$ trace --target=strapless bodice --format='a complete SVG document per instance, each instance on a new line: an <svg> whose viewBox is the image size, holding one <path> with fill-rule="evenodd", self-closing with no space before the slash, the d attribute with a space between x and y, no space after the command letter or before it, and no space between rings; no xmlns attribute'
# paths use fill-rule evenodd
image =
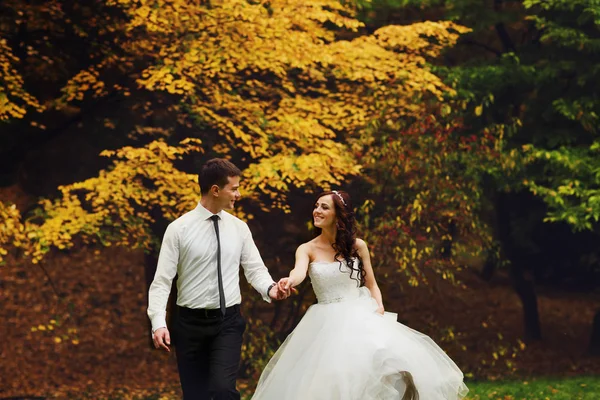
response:
<svg viewBox="0 0 600 400"><path fill-rule="evenodd" d="M340 262L336 261L332 262L316 261L310 263L308 273L319 304L352 300L360 297L363 291L358 285L357 280L350 277L350 270L345 261ZM352 275L356 278L356 272Z"/></svg>

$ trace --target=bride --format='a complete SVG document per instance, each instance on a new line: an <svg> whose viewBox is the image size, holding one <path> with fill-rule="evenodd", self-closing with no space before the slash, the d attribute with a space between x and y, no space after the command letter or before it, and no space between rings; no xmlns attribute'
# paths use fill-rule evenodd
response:
<svg viewBox="0 0 600 400"><path fill-rule="evenodd" d="M314 206L312 223L321 232L316 238L297 247L295 268L277 284L286 291L298 285L309 275L318 303L311 306L297 326L270 360L259 380L253 400L449 400L462 399L468 391L463 381L463 375L457 366L429 337L396 322L396 314L384 312L382 296L375 279L367 246L363 240L356 238L356 225L349 195L341 190L321 193Z"/></svg>

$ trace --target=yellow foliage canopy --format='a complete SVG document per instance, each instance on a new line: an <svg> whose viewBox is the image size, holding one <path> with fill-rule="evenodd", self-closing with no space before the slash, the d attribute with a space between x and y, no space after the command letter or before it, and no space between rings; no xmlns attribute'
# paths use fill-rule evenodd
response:
<svg viewBox="0 0 600 400"><path fill-rule="evenodd" d="M4 38L0 37L0 121L6 121L12 118L23 118L27 111L27 106L41 111L41 107L35 98L28 93L23 88L24 83L22 77L16 70L14 66L18 61Z"/></svg>
<svg viewBox="0 0 600 400"><path fill-rule="evenodd" d="M442 98L442 93L452 93L427 67L426 60L437 55L468 29L449 22L429 22L381 28L371 35L358 34L362 24L354 18L352 10L333 0L275 0L265 3L231 0L196 2L177 0L110 0L107 5L120 8L129 18L117 41L120 56L109 51L101 61L73 77L63 90L59 105L73 104L117 90L127 97L135 91L159 93L177 101L163 110L181 124L187 135L216 144L203 150L215 155L235 157L234 161L244 165L244 191L266 211L272 206L287 210L286 193L299 186L310 192L315 186L323 188L342 183L344 178L361 172L356 153L370 142L367 128L370 122L383 116L393 121L426 113L423 98ZM173 218L189 207L198 192L193 177L176 169L171 161L189 151L202 151L197 140L173 147L159 140L141 148L128 148L104 153L118 158L111 169L90 180L62 187L62 197L55 201L43 201L45 220L41 225L29 224L27 230L35 233L36 245L26 251L37 260L49 246L67 246L71 237L79 232L89 239L100 234L101 226L109 225L118 228L100 239L123 244L147 246L150 240L147 225L152 219L146 210L158 205L165 216ZM124 87L109 83L110 74L116 67L137 82L138 87ZM354 32L352 40L338 39L341 32ZM153 183L143 185L141 177Z"/></svg>

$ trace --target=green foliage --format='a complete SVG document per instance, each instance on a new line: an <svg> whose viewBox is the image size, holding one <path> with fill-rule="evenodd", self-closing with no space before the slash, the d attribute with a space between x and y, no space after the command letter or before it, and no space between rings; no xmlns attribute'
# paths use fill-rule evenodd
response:
<svg viewBox="0 0 600 400"><path fill-rule="evenodd" d="M530 400L594 400L600 392L600 380L595 377L581 377L579 378L557 379L539 379L523 381L471 382L467 382L469 389L468 400L519 400L523 399Z"/></svg>
<svg viewBox="0 0 600 400"><path fill-rule="evenodd" d="M446 9L441 11L445 18L459 21L473 28L473 33L464 37L462 44L470 48L474 45L494 52L497 56L490 59L485 49L477 56L472 55L456 67L438 69L457 90L459 96L470 102L466 110L475 110L471 115L466 115L466 123L476 134L491 126L504 130L501 151L515 162L509 170L490 169L485 164L481 167L495 178L497 189L517 192L524 189L543 200L548 208L545 222L566 222L576 230L592 230L600 215L598 199L600 162L598 155L600 103L597 98L600 74L600 4L595 1L556 0L552 1L496 2L496 7L486 3L469 1L445 1ZM471 7L473 12L465 13L466 7ZM453 55L462 59L462 55L457 51Z"/></svg>
<svg viewBox="0 0 600 400"><path fill-rule="evenodd" d="M550 209L545 220L550 222L565 221L572 225L575 230L592 230L595 223L599 222L600 214L600 161L600 143L596 142L588 148L571 148L563 146L555 150L548 151L530 146L524 146L533 165L539 160L544 160L543 168L549 172L544 184L538 184L534 181L526 180L522 183L536 195L542 197Z"/></svg>

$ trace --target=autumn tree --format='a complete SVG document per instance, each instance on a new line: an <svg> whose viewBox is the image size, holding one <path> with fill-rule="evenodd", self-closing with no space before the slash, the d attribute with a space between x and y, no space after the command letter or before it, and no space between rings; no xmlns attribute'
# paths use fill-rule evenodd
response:
<svg viewBox="0 0 600 400"><path fill-rule="evenodd" d="M0 37L0 121L5 123L10 119L14 119L23 118L28 109L40 109L40 106L35 98L25 91L23 79L16 69L16 63L18 60L14 55L11 48L8 47L6 39Z"/></svg>
<svg viewBox="0 0 600 400"><path fill-rule="evenodd" d="M70 79L62 90L63 95L55 100L57 108L84 104L87 99L106 96L108 90L119 90L124 98L139 90L167 93L167 97L178 99L165 106L179 124L175 129L149 132L140 127L132 136L162 135L167 142L173 138L177 144L182 136L195 136L202 140L212 155L228 155L245 166L245 186L250 197L261 204L286 209L285 194L291 186L325 187L339 183L342 176L356 174L361 170L351 151L363 145L361 129L380 112L379 104L370 100L385 101L396 117L418 115L425 109L417 100L428 95L440 97L446 86L426 67L424 55L433 56L442 46L430 44L429 37L446 46L455 41L461 28L449 23L425 23L402 27L387 27L370 36L359 36L352 40L336 40L336 30L345 29L354 30L361 25L340 5L334 2L323 4L272 3L267 7L239 1L207 6L168 2L152 8L144 2L121 2L109 5L120 8L130 18L122 33L121 56L111 53ZM116 185L112 181L105 187L95 180L96 190L86 190L78 184L63 187L63 196L50 207L46 201L46 213L60 208L63 202L77 204L75 192L84 190L87 201ZM156 155L167 146L146 138L146 148L126 148L120 153L124 159L147 161L146 151L153 148ZM109 80L118 65L140 88L121 87ZM152 187L140 184L141 193L153 192L165 176L151 173ZM169 207L189 205L189 197L184 194ZM101 220L111 213L84 211L84 215L94 215ZM117 175L114 166L98 178ZM60 230L71 231L66 221L61 221ZM190 182L173 190L189 190ZM118 203L121 195L107 194ZM134 202L143 207L145 199ZM138 70L134 67L141 64L146 67Z"/></svg>
<svg viewBox="0 0 600 400"><path fill-rule="evenodd" d="M454 273L462 269L469 258L474 259L481 257L493 244L488 225L481 215L483 194L479 167L483 164L501 166L503 160L497 148L499 139L491 130L481 136L464 136L465 128L456 116L433 108L430 115L396 129L390 124L383 124L378 127L374 144L365 155L365 177L371 190L371 194L361 213L366 234L374 250L379 271L385 271L387 280L396 281L398 277L405 276L400 282L406 280L413 286L426 281L427 271L436 271L445 279L454 281Z"/></svg>
<svg viewBox="0 0 600 400"><path fill-rule="evenodd" d="M455 92L431 71L429 64L446 47L451 46L466 29L451 22L425 22L402 26L385 26L368 35L350 8L335 1L303 2L293 0L259 3L237 0L202 2L120 0L104 2L53 2L32 6L14 1L2 5L8 12L2 21L11 49L31 47L29 56L22 55L15 74L23 77L22 87L42 82L52 90L31 91L46 104L42 114L26 113L23 121L36 129L35 138L64 134L66 130L82 135L104 135L106 163L91 176L59 186L57 195L43 197L38 207L22 216L13 205L4 204L0 210L7 223L0 236L2 252L18 248L36 264L52 249L65 250L80 244L122 245L154 252L162 234L160 226L195 205L198 191L194 170L202 160L215 156L228 157L244 169L244 193L248 200L238 214L246 220L265 213L290 213L288 193L303 193L345 184L347 179L361 174L365 163L378 155L361 156L377 147L381 139L371 127L389 119L387 132L405 128L401 120L418 121L432 110L431 104L451 98ZM19 142L16 124L4 139Z"/></svg>

